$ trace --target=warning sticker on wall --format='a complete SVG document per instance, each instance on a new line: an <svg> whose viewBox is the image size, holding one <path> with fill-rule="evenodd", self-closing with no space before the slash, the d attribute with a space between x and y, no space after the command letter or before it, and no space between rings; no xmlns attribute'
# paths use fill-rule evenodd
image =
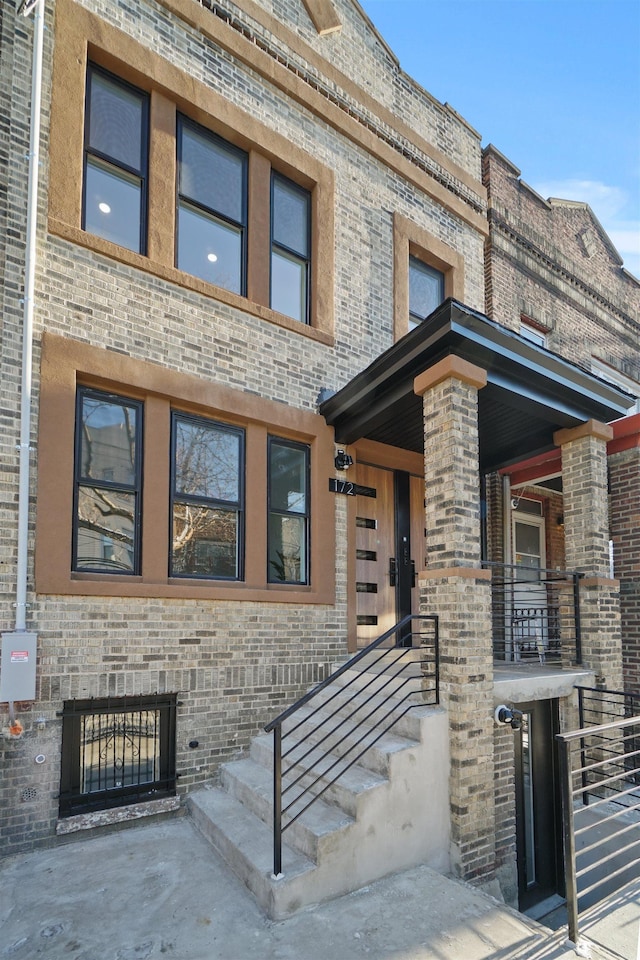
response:
<svg viewBox="0 0 640 960"><path fill-rule="evenodd" d="M27 663L29 659L28 651L11 651L10 658L10 663Z"/></svg>

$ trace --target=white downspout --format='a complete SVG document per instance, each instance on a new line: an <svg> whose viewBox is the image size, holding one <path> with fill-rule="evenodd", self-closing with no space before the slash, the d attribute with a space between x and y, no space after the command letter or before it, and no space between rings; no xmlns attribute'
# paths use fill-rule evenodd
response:
<svg viewBox="0 0 640 960"><path fill-rule="evenodd" d="M31 115L26 236L22 365L21 420L19 452L19 486L15 631L24 631L26 627L30 466L30 433L32 386L33 327L35 287L39 170L40 128L44 21L44 0L35 0L35 3L22 4L18 11L26 16L34 9L34 29L32 63Z"/></svg>

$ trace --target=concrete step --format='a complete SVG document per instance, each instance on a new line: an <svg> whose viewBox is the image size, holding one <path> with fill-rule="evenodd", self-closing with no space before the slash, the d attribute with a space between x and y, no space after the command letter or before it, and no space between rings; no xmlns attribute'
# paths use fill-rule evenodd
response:
<svg viewBox="0 0 640 960"><path fill-rule="evenodd" d="M378 711L369 719L374 722L380 720L380 727L373 727L365 718L370 711L364 711L362 721L358 724L346 713L333 716L322 708L314 710L309 704L297 711L295 718L284 723L282 743L284 766L293 764L306 766L321 764L319 771L323 772L344 756L345 764L357 758L358 764L385 777L389 776L394 757L399 751L415 747L416 739L403 736L397 732L397 725L384 733L385 728L394 722L393 716L389 717ZM330 760L326 763L321 756L329 751Z"/></svg>
<svg viewBox="0 0 640 960"><path fill-rule="evenodd" d="M301 879L313 873L315 865L311 860L285 843L282 844L282 878L275 878L273 874L274 859L272 830L257 817L245 808L232 796L219 788L205 788L189 794L187 803L192 821L199 831L251 891L268 915L274 917L287 915L295 910L295 906L289 912L281 903L285 889Z"/></svg>
<svg viewBox="0 0 640 960"><path fill-rule="evenodd" d="M401 695L389 695L386 689L381 690L353 685L346 686L340 677L338 681L322 691L303 708L310 712L321 706L323 711L336 709L353 714L353 722L357 722L366 717L365 722L371 725L391 711L395 709L396 722L394 728L395 732L409 739L419 740L423 735L425 722L439 707L425 704L412 693L403 691ZM392 720L390 716L385 725Z"/></svg>
<svg viewBox="0 0 640 960"><path fill-rule="evenodd" d="M294 788L283 796L283 808L289 808L284 812L283 824L290 823L285 832L288 843L316 862L322 857L323 844L335 842L335 835L349 828L354 819L337 806L327 803L321 798L313 800L313 794L299 796L303 785ZM222 788L239 801L247 809L268 826L272 827L273 809L273 777L271 772L250 758L223 765L220 772ZM298 818L291 823L290 818L298 814ZM300 813L312 801L312 806Z"/></svg>
<svg viewBox="0 0 640 960"><path fill-rule="evenodd" d="M387 783L387 778L358 764L356 764L343 773L339 781L331 785L322 796L327 802L338 806L348 815L355 818L362 803L362 798L370 791ZM255 738L251 745L250 756L267 771L271 780L273 768L273 735L262 735ZM303 777L300 785L306 788L319 772ZM332 780L338 770L334 770L327 779ZM285 786L292 778L285 778ZM330 765L330 761L325 764L325 768Z"/></svg>

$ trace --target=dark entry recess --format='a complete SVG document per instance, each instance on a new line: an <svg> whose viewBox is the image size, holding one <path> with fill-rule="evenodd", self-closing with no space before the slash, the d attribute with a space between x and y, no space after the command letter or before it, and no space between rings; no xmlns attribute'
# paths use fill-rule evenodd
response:
<svg viewBox="0 0 640 960"><path fill-rule="evenodd" d="M545 700L517 705L523 713L522 727L515 734L516 831L519 898L519 910L526 911L555 895L564 896L564 882L558 761L555 735L559 729L557 700Z"/></svg>
<svg viewBox="0 0 640 960"><path fill-rule="evenodd" d="M409 473L401 471L394 471L395 533L396 609L398 621L411 614L412 610L412 596L411 592L414 580L414 567L411 557L411 529ZM407 632L399 637L399 646L411 646L411 632L409 627Z"/></svg>

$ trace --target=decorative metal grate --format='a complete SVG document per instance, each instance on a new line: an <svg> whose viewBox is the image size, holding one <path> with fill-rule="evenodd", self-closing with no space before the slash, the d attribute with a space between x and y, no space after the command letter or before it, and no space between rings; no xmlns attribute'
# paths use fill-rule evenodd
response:
<svg viewBox="0 0 640 960"><path fill-rule="evenodd" d="M62 712L63 726L60 817L163 797L175 795L175 720L176 698L174 694L156 694L145 696L66 701Z"/></svg>

